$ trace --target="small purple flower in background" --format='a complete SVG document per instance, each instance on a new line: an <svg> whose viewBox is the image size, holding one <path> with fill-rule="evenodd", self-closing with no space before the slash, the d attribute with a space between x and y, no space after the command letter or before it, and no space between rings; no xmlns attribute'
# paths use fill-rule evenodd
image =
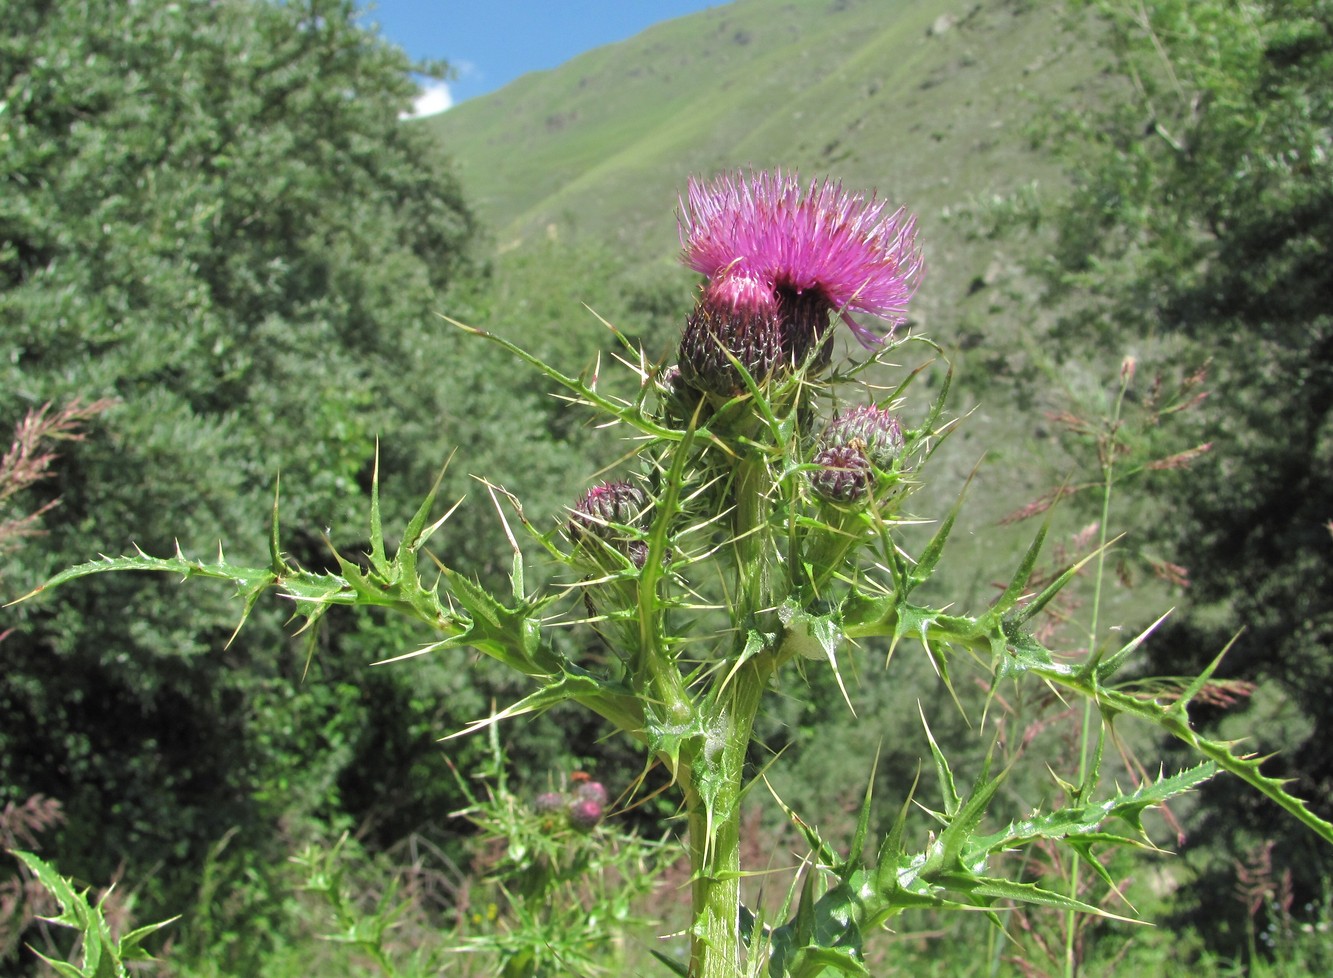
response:
<svg viewBox="0 0 1333 978"><path fill-rule="evenodd" d="M605 806L608 800L608 795L604 785L596 781L588 780L578 784L575 793L579 800L594 802L601 806Z"/></svg>
<svg viewBox="0 0 1333 978"><path fill-rule="evenodd" d="M710 184L691 179L679 219L684 263L709 278L696 309L688 319L681 345L681 368L687 380L704 390L727 396L745 388L727 353L736 358L757 381L781 369L800 367L814 353L816 367L827 361L829 312L837 312L864 346L871 347L892 333L893 327L902 321L923 263L915 244L915 221L901 209L886 215L884 202L843 192L840 183L813 182L803 194L797 175L774 172L723 175ZM884 318L890 324L884 337L857 322L854 313Z"/></svg>
<svg viewBox="0 0 1333 978"><path fill-rule="evenodd" d="M588 830L594 827L601 821L603 814L603 808L594 800L576 800L569 806L569 821L574 828L582 830Z"/></svg>

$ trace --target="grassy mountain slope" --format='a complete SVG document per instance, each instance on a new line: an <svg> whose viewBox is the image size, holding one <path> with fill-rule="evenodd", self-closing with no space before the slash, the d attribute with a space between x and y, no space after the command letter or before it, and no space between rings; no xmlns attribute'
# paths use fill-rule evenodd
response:
<svg viewBox="0 0 1333 978"><path fill-rule="evenodd" d="M1084 61L1063 56L1069 44L1048 7L1005 0L737 0L730 4L658 25L627 41L594 50L554 70L525 76L495 94L465 103L427 122L459 165L466 186L503 250L548 235L596 235L628 256L646 260L669 255L675 250L674 209L686 176L748 166L795 168L812 177L829 174L855 189L872 187L919 213L935 274L968 282L978 269L951 269L957 234L938 232L943 214L1054 171L1029 151L1023 130L1038 105L1032 95L1066 89L1082 80Z"/></svg>

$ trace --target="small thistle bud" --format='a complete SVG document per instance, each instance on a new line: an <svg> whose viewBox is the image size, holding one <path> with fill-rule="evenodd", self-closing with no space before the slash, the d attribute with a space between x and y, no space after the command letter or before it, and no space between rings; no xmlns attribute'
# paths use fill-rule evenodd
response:
<svg viewBox="0 0 1333 978"><path fill-rule="evenodd" d="M898 419L889 411L873 405L864 405L852 408L835 416L826 427L819 441L820 448L849 447L859 446L870 463L880 470L889 470L904 448L904 439Z"/></svg>
<svg viewBox="0 0 1333 978"><path fill-rule="evenodd" d="M874 479L872 466L858 446L838 446L823 449L811 460L815 467L810 474L811 485L819 496L829 501L839 503L853 503L861 500L868 494Z"/></svg>
<svg viewBox="0 0 1333 978"><path fill-rule="evenodd" d="M629 541L624 550L625 554L636 568L643 568L647 560L649 552L649 548L648 544L638 540Z"/></svg>
<svg viewBox="0 0 1333 978"><path fill-rule="evenodd" d="M608 795L606 789L599 781L586 781L579 784L575 790L576 798L581 801L591 801L600 806L605 806L608 800Z"/></svg>
<svg viewBox="0 0 1333 978"><path fill-rule="evenodd" d="M569 820L572 826L581 830L589 830L596 826L601 820L603 815L603 807L594 800L582 799L574 801L569 807L568 812Z"/></svg>
<svg viewBox="0 0 1333 978"><path fill-rule="evenodd" d="M577 541L587 534L607 540L616 538L616 532L607 524L615 524L631 526L638 525L648 504L648 497L640 487L626 480L599 484L588 490L575 506L569 525L570 538Z"/></svg>

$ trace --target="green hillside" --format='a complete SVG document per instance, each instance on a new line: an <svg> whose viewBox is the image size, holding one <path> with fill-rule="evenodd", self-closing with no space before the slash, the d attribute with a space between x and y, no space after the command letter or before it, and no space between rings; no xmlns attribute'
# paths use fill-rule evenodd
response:
<svg viewBox="0 0 1333 978"><path fill-rule="evenodd" d="M1046 92L1065 92L1088 74L1087 60L1068 56L1069 42L1049 5L1000 0L969 4L948 0L738 1L656 26L627 41L595 50L550 71L530 74L492 95L468 102L426 122L455 161L480 215L492 224L501 251L549 235L596 236L626 255L648 260L671 254L675 246L674 209L686 176L739 167L786 167L813 176L829 175L853 188L872 188L917 212L931 268L919 315L956 300L959 288L988 266L992 257L963 247L960 234L942 226L946 215L1024 183L1053 176L1053 167L1031 151L1024 131Z"/></svg>

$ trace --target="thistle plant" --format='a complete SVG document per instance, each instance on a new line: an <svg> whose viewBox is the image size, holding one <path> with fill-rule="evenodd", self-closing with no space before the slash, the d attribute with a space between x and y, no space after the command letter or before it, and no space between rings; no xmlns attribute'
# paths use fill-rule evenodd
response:
<svg viewBox="0 0 1333 978"><path fill-rule="evenodd" d="M600 421L620 426L636 446L631 462L609 482L569 491L570 509L550 523L530 519L517 499L491 486L513 552L509 593L493 594L427 544L449 514L435 518L435 492L429 494L391 553L384 542L376 479L370 502L370 545L363 561L340 555L337 573L303 570L283 553L275 504L268 567L139 554L93 561L60 574L45 587L105 571L152 570L230 581L247 613L271 589L292 600L309 627L336 606L387 608L419 621L432 637L398 659L475 649L531 679L531 693L460 734L567 702L589 709L665 768L680 800L691 870L688 962L661 957L665 968L690 977L865 975L863 942L902 913L922 908L980 910L997 919L1013 905L1032 904L1079 913L1103 913L1078 895L1000 876L1001 854L1031 844L1067 846L1094 870L1103 863L1090 856L1118 846L1149 846L1142 814L1224 770L1246 780L1329 842L1333 829L1260 771L1259 761L1194 733L1187 712L1207 673L1166 706L1118 685L1117 675L1149 635L1071 656L1048 649L1029 628L1091 554L1030 593L1046 529L1039 530L995 603L975 615L933 606L918 595L937 570L963 500L942 515L921 548L909 553L905 525L923 520L906 508L953 423L945 417L948 371L935 397L923 401L915 384L941 351L925 337L896 335L924 269L912 217L828 181L803 185L794 174L773 171L690 182L679 213L684 262L707 279L684 325L676 363L658 363L613 329L637 390L622 400L499 337L455 324L511 352ZM1007 772L987 763L965 787L925 724L921 748L941 787L938 801L916 798L911 783L887 787L899 815L882 839L871 836L873 778L851 839L829 840L778 799L810 848L781 913L765 918L741 905L741 795L763 780L746 764L757 715L770 694L797 695L809 671L887 668L909 647L919 648L951 691L955 667L982 669L992 691L1010 683L1038 683L1086 703L1097 722L1079 784L1066 785L1066 804L997 826L986 819ZM1122 716L1150 723L1193 747L1199 763L1126 790L1100 785L1103 745ZM609 651L592 664L566 654L558 630L591 625ZM846 323L865 354L845 361L836 356L836 322ZM536 552L551 584L529 588L528 554ZM914 803L932 819L925 832L909 816ZM909 370L896 363L918 354L925 363Z"/></svg>

